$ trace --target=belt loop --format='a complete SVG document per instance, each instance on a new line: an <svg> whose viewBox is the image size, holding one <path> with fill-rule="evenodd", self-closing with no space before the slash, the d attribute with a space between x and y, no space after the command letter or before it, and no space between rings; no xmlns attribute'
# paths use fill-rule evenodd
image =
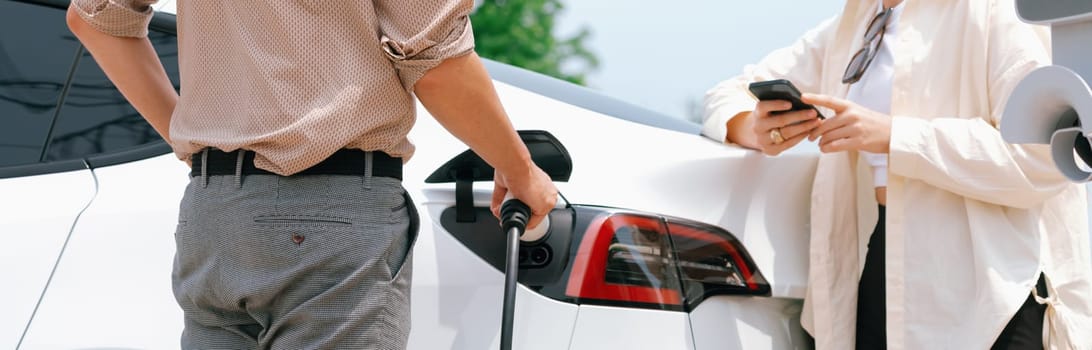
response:
<svg viewBox="0 0 1092 350"><path fill-rule="evenodd" d="M208 164L208 156L209 148L204 148L201 153L201 180L203 188L207 188L208 182L207 170Z"/></svg>
<svg viewBox="0 0 1092 350"><path fill-rule="evenodd" d="M364 177L364 187L367 191L371 189L372 177L373 172L372 171L373 163L373 159L374 153L370 151L365 152Z"/></svg>
<svg viewBox="0 0 1092 350"><path fill-rule="evenodd" d="M235 167L235 177L234 181L237 189L241 188L242 176L242 169L244 161L245 156L247 151L239 148L237 155L237 159Z"/></svg>

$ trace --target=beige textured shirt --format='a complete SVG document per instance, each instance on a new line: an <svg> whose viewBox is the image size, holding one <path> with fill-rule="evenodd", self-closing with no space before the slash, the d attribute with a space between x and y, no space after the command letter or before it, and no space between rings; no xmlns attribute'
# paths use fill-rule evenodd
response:
<svg viewBox="0 0 1092 350"><path fill-rule="evenodd" d="M473 36L468 16L473 7L473 0L280 0L178 1L178 37L181 86L180 98L170 124L171 144L180 160L208 146L230 151L241 148L256 151L256 166L285 176L306 169L342 148L382 151L407 160L415 149L406 136L415 121L414 84L423 74L446 59L473 51ZM95 28L113 36L145 37L155 0L73 0L77 12Z"/></svg>
<svg viewBox="0 0 1092 350"><path fill-rule="evenodd" d="M1047 145L1016 145L1005 142L998 129L1009 94L1028 73L1051 62L1047 28L1022 23L1016 16L1013 0L907 0L897 24L898 37L892 41L894 69L890 110L892 117L887 190L885 268L888 349L988 349L1031 292L1040 273L1046 276L1048 296L1036 300L1047 307L1044 325L1048 349L1092 349L1092 272L1085 187L1068 182L1055 168ZM856 152L823 153L819 158L811 195L809 276L801 322L815 338L816 349L853 349L861 249L878 220L869 167ZM727 120L739 112L753 110L755 103L746 91L748 82L779 78L789 79L802 91L845 97L849 88L839 81L851 56L861 47L865 28L876 13L876 1L847 1L841 15L811 31L790 47L775 51L737 77L721 83L707 94L704 134L716 140L725 140Z"/></svg>

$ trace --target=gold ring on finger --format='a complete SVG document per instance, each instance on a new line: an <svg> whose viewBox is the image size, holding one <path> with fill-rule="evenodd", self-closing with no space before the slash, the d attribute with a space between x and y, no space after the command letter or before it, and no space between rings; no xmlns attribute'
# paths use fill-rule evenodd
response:
<svg viewBox="0 0 1092 350"><path fill-rule="evenodd" d="M771 140L775 145L783 143L785 140L782 135L781 132L780 128L775 128L770 131L769 135Z"/></svg>

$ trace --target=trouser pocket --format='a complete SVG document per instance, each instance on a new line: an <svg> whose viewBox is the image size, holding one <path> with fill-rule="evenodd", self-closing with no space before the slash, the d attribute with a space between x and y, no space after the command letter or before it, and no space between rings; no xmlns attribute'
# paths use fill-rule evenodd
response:
<svg viewBox="0 0 1092 350"><path fill-rule="evenodd" d="M396 238L392 240L392 246L388 253L387 264L392 282L403 277L403 271L411 269L409 261L412 259L412 252L417 239L419 228L419 216L411 197L403 190L404 204L392 209L392 219L394 227L398 230L404 229L403 233L396 233Z"/></svg>

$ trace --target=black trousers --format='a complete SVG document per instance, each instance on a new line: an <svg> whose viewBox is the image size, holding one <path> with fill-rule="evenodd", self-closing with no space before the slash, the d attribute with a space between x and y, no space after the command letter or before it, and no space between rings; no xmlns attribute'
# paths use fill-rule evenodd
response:
<svg viewBox="0 0 1092 350"><path fill-rule="evenodd" d="M878 223L869 241L864 268L859 284L859 292L857 310L857 323L856 327L857 349L886 349L885 284L885 207L880 205ZM1034 298L1029 292L1029 297L1004 329L991 349L996 350L1009 350L1042 349L1042 339L1043 319L1046 307L1035 302ZM1046 296L1044 280L1041 275L1037 287L1039 294Z"/></svg>

